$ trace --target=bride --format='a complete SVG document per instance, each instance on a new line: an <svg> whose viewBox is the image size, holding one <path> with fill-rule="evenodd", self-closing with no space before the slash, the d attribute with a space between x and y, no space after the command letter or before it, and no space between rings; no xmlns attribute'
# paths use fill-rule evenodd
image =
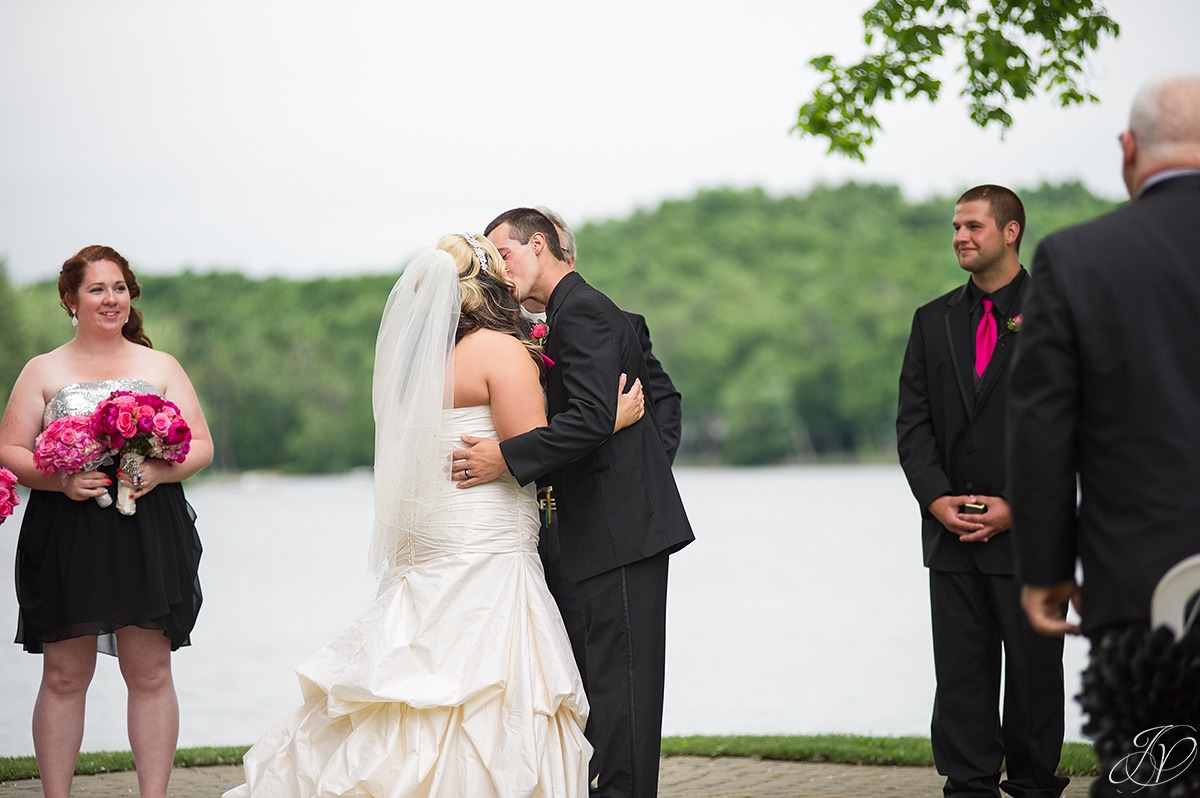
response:
<svg viewBox="0 0 1200 798"><path fill-rule="evenodd" d="M369 555L371 569L381 580L371 607L298 669L304 704L248 750L243 762L247 781L224 798L314 798L318 796L586 796L590 746L582 732L589 711L565 629L546 584L537 554L538 518L533 485L521 489L511 476L464 491L449 481L451 454L464 434L503 440L547 423L539 382L546 365L527 332L498 252L486 238L453 233L411 259L389 297L377 340L373 397L376 424L375 521ZM637 382L618 402L617 430L642 416L642 388Z"/></svg>

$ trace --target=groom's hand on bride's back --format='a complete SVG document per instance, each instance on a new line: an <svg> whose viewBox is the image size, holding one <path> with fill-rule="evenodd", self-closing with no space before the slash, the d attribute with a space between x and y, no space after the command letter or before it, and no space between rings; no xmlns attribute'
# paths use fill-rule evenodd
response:
<svg viewBox="0 0 1200 798"><path fill-rule="evenodd" d="M491 439L462 435L461 439L469 448L453 452L450 479L455 482L459 488L468 488L492 481L507 473L508 469L498 442Z"/></svg>

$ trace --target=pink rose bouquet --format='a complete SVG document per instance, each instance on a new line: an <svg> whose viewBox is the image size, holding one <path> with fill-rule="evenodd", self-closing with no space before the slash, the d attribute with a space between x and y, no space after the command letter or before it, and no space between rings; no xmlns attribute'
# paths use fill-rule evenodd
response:
<svg viewBox="0 0 1200 798"><path fill-rule="evenodd" d="M66 416L48 424L35 441L33 456L34 465L47 474L58 472L63 475L93 470L106 461L111 453L107 439L98 432L91 416ZM106 508L113 499L106 493L96 498L97 503Z"/></svg>
<svg viewBox="0 0 1200 798"><path fill-rule="evenodd" d="M110 451L120 455L120 467L136 488L141 484L140 466L147 457L165 460L169 463L183 463L190 449L191 431L175 404L155 394L116 391L98 405L92 417L96 432L105 437ZM134 499L118 491L117 509L124 514L131 515L137 511Z"/></svg>
<svg viewBox="0 0 1200 798"><path fill-rule="evenodd" d="M115 453L133 452L143 456L183 463L190 449L191 431L175 404L154 394L115 391L98 405L92 417L97 432L107 438L109 448Z"/></svg>
<svg viewBox="0 0 1200 798"><path fill-rule="evenodd" d="M13 472L5 468L0 467L0 525L13 513L14 508L20 503L16 491L17 478Z"/></svg>

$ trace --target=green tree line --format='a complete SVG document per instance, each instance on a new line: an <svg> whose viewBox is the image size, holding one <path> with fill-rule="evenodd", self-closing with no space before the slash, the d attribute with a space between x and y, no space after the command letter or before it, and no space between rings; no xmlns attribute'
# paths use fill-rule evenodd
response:
<svg viewBox="0 0 1200 798"><path fill-rule="evenodd" d="M657 354L683 395L684 431L680 462L751 465L833 458L884 458L893 454L898 368L916 306L965 281L950 248L953 196L908 202L894 186L852 184L816 188L803 195L774 197L759 189L712 189L622 218L588 222L577 230L580 272L624 308L646 315ZM271 469L307 473L336 472L372 463L373 427L370 396L374 341L384 302L402 264L396 273L308 280L253 279L237 273L189 271L174 275L139 274L146 325L156 347L172 353L183 364L195 385L214 435L218 469ZM0 401L5 399L26 359L64 343L72 334L52 280L13 286L0 262ZM1111 209L1115 203L1093 195L1077 182L1020 190L1029 218L1021 253L1027 265L1041 235Z"/></svg>

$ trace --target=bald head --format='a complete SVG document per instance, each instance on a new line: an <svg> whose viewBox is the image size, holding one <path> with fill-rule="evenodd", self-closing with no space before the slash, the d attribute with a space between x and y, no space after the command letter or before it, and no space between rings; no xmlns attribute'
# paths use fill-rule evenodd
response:
<svg viewBox="0 0 1200 798"><path fill-rule="evenodd" d="M1147 178L1164 170L1178 168L1200 168L1200 76L1167 76L1149 83L1139 91L1132 106L1128 133L1122 138L1125 155L1125 179L1131 195L1135 197Z"/></svg>

